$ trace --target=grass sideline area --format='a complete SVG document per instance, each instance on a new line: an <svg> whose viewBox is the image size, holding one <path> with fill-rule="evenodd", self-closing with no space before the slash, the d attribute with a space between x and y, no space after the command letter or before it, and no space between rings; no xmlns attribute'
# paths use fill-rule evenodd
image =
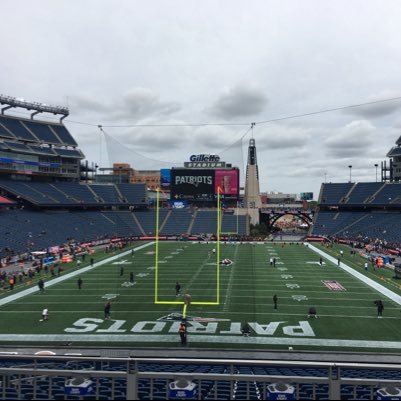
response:
<svg viewBox="0 0 401 401"><path fill-rule="evenodd" d="M324 257L322 267L319 254L303 244L250 244L221 244L220 259L229 258L234 262L231 266L220 266L220 305L188 305L188 341L190 347L245 349L322 350L377 352L399 352L401 348L401 306ZM133 257L127 248L121 255L97 254L95 267L91 269L81 267L68 270L52 284L46 280L44 294L34 287L32 293L13 300L0 307L3 323L0 329L0 344L6 346L41 344L121 347L179 347L178 327L183 309L183 305L154 305L155 244L147 243L137 247ZM216 244L184 242L159 242L159 299L170 301L182 300L185 293L191 294L193 301L216 301L216 256L211 253ZM347 247L338 246L328 249L319 245L317 247L336 260L340 250L344 251L342 262L399 295L401 291L390 270L373 271L371 265L366 273L363 268L364 259L358 255L351 256ZM377 309L373 302L381 298L384 304L384 317L377 319ZM104 319L104 305L109 299L111 303L111 319ZM309 306L316 306L318 318L307 318ZM251 333L249 337L242 336L240 328L247 322ZM41 312L46 306L49 310L49 321L41 322ZM181 285L181 294L176 298L175 287L177 280ZM273 297L276 293L278 300L277 309L274 309ZM276 258L276 267L270 265L270 258ZM77 282L80 277L83 281L82 288L78 288ZM135 283L130 283L130 273L134 274ZM2 298L10 296L10 290Z"/></svg>

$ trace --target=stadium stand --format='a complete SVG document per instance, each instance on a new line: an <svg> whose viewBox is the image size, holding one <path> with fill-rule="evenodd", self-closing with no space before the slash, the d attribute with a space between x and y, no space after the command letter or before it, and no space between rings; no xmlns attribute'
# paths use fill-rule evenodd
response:
<svg viewBox="0 0 401 401"><path fill-rule="evenodd" d="M212 233L216 232L217 220L217 210L205 210L199 209L196 213L194 219L194 223L193 223L191 232L199 234L204 233Z"/></svg>
<svg viewBox="0 0 401 401"><path fill-rule="evenodd" d="M135 213L136 217L144 231L148 235L155 235L156 231L156 212L153 208L153 210L147 210L139 211ZM167 215L168 211L167 209L161 209L159 216L159 226L163 223Z"/></svg>
<svg viewBox="0 0 401 401"><path fill-rule="evenodd" d="M320 199L319 210L315 215L314 223L311 231L311 235L338 236L344 238L356 238L370 240L381 239L393 243L400 243L401 221L401 183L378 183L357 183L350 189L348 184L322 184Z"/></svg>
<svg viewBox="0 0 401 401"><path fill-rule="evenodd" d="M321 204L331 205L335 205L339 203L348 193L352 189L353 184L349 183L328 183L322 185L321 194L319 198L321 200Z"/></svg>
<svg viewBox="0 0 401 401"><path fill-rule="evenodd" d="M385 184L382 183L356 183L354 186L345 203L350 204L358 204L367 203L372 196Z"/></svg>
<svg viewBox="0 0 401 401"><path fill-rule="evenodd" d="M48 125L38 122L24 121L23 124L25 126L32 132L33 132L40 142L42 142L50 144L60 145L62 144L58 137L54 133L49 127Z"/></svg>
<svg viewBox="0 0 401 401"><path fill-rule="evenodd" d="M143 205L147 205L147 201L146 188L145 184L136 184L134 185L121 183L123 184L117 184L117 190L121 193L122 197L126 199L129 204Z"/></svg>
<svg viewBox="0 0 401 401"><path fill-rule="evenodd" d="M193 215L194 211L191 209L172 209L168 214L166 219L160 227L161 234L168 235L174 235L189 234L189 228Z"/></svg>
<svg viewBox="0 0 401 401"><path fill-rule="evenodd" d="M401 183L386 183L382 188L377 194L371 195L375 197L370 203L373 205L380 205L397 204L401 205Z"/></svg>
<svg viewBox="0 0 401 401"><path fill-rule="evenodd" d="M176 380L183 379L195 384L197 391L195 398L205 400L231 400L292 399L306 400L331 399L364 400L377 399L377 391L384 387L389 389L398 385L401 369L400 365L371 364L365 367L363 363L345 363L282 361L238 359L227 360L178 358L170 359L154 358L150 361L144 358L133 357L129 358L75 357L34 357L2 356L0 364L2 379L0 383L0 393L3 399L56 399L123 400L128 399L151 400L164 400L175 398L169 391L169 385ZM69 395L68 386L73 378L81 378L80 382L92 387L88 394ZM291 388L292 394L279 394L280 390Z"/></svg>
<svg viewBox="0 0 401 401"><path fill-rule="evenodd" d="M64 125L37 121L32 121L28 119L0 115L0 137L4 137L13 139L17 139L29 142L44 143L67 146L78 147L77 143Z"/></svg>
<svg viewBox="0 0 401 401"><path fill-rule="evenodd" d="M70 239L74 239L79 242L94 240L101 237L140 235L141 233L139 228L132 217L130 211L112 212L80 211L73 212L65 211L50 212L21 210L0 210L0 218L2 223L0 226L0 247L4 256L4 248L11 248L21 253L26 251L28 246L35 249L44 249L50 246L64 244ZM28 243L34 243L29 246ZM63 227L62 231L59 227Z"/></svg>
<svg viewBox="0 0 401 401"><path fill-rule="evenodd" d="M11 117L7 117L2 115L0 117L0 123L4 129L12 135L9 137L14 137L15 139L19 139L24 141L35 142L40 143L40 140L25 127L19 119Z"/></svg>

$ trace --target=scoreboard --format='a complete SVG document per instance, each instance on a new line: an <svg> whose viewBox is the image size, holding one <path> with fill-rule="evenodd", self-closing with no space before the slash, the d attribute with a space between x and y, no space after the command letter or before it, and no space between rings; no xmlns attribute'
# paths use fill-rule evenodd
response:
<svg viewBox="0 0 401 401"><path fill-rule="evenodd" d="M184 199L196 201L212 201L217 199L218 190L222 199L228 199L237 200L239 197L239 168L215 169L200 169L178 168L172 168L170 176L170 185L171 199Z"/></svg>

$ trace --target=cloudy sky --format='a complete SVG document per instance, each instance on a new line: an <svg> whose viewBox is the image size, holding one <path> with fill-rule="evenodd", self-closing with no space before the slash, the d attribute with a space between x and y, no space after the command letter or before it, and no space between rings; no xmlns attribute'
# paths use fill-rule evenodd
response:
<svg viewBox="0 0 401 401"><path fill-rule="evenodd" d="M325 110L401 97L401 2L397 0L335 0L247 0L169 0L112 0L57 0L2 0L0 19L1 50L0 69L0 93L53 105L68 105L71 115L64 121L90 161L106 167L113 161L129 162L136 168L156 168L182 164L192 153L215 153L240 166L246 161L247 143L252 136L256 140L262 191L278 191L289 193L313 191L317 197L322 182L347 182L352 164L352 181L375 181L375 163L382 161L401 133L401 99L317 114ZM97 125L102 125L105 134L100 134ZM312 113L305 117L284 118ZM251 131L251 122L257 123Z"/></svg>

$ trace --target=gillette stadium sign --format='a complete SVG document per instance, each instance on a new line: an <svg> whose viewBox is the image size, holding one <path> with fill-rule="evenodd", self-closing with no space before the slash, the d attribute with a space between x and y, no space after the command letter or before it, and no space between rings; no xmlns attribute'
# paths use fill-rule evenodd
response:
<svg viewBox="0 0 401 401"><path fill-rule="evenodd" d="M226 167L226 163L221 161L220 162L220 157L218 155L210 154L199 154L197 155L195 154L190 156L189 160L191 161L187 162L184 162L184 167L189 168L215 168Z"/></svg>

